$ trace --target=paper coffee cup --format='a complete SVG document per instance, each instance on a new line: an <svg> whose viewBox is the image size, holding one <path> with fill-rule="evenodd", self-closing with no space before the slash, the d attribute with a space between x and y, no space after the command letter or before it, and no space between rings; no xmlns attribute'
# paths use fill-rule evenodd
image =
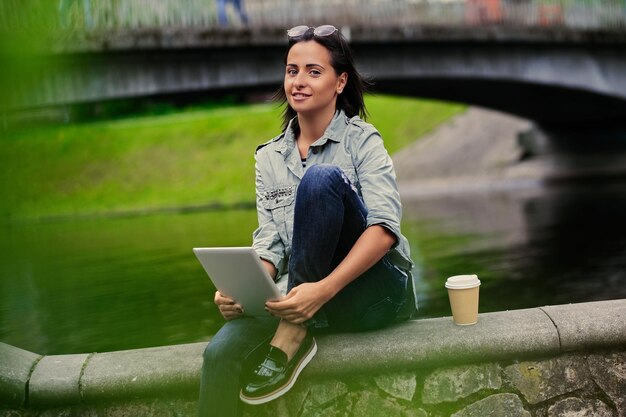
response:
<svg viewBox="0 0 626 417"><path fill-rule="evenodd" d="M478 319L478 313L479 291L480 281L476 275L460 275L454 276L447 279L445 286L447 288L452 312L453 320L456 325L471 325L477 323Z"/></svg>

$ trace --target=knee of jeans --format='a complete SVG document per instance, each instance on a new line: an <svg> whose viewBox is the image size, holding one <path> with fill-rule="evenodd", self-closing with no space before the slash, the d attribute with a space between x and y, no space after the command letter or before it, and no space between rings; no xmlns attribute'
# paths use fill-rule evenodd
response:
<svg viewBox="0 0 626 417"><path fill-rule="evenodd" d="M214 337L208 344L205 349L203 353L203 358L206 363L211 363L215 364L225 360L225 359L232 350L232 344L222 338L218 337Z"/></svg>
<svg viewBox="0 0 626 417"><path fill-rule="evenodd" d="M209 342L205 349L203 353L203 358L205 363L213 363L220 358L221 354L223 350L219 343Z"/></svg>
<svg viewBox="0 0 626 417"><path fill-rule="evenodd" d="M331 186L337 181L343 181L344 172L338 167L331 164L317 164L319 165L314 165L308 168L299 186L299 191L304 188L310 192L321 192Z"/></svg>

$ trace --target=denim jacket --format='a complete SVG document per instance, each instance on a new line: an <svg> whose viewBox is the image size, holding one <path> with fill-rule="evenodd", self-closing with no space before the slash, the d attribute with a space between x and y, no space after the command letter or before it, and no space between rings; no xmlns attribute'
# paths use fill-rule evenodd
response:
<svg viewBox="0 0 626 417"><path fill-rule="evenodd" d="M356 117L348 118L343 111L337 111L322 137L309 147L306 163L307 167L321 163L332 164L342 169L353 185L367 208L367 227L378 224L384 226L396 236L396 242L388 254L388 260L408 275L413 266L408 241L400 232L401 204L392 161L385 148L380 133L371 125ZM255 154L256 164L256 202L259 227L253 232L253 246L260 257L271 262L278 270L277 281L286 281L287 266L290 253L293 228L295 199L298 185L305 172L301 161L292 127L295 117L283 133L258 147Z"/></svg>

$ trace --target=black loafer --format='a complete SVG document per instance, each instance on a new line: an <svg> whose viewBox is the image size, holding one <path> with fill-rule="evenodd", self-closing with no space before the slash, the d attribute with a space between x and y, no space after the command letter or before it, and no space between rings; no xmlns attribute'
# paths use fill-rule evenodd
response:
<svg viewBox="0 0 626 417"><path fill-rule="evenodd" d="M240 398L243 402L254 405L266 403L279 397L291 389L300 373L304 368L312 359L317 351L315 339L308 333L291 361L287 361L287 355L280 349L273 347L270 348L263 362L254 369L248 383L240 392Z"/></svg>

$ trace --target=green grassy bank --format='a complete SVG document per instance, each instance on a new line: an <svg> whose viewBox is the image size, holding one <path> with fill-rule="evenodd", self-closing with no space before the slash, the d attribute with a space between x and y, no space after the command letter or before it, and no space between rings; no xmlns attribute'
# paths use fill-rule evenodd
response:
<svg viewBox="0 0 626 417"><path fill-rule="evenodd" d="M253 152L256 146L279 133L280 109L274 104L232 105L221 108L197 108L166 115L136 117L119 120L62 126L35 127L13 132L3 132L0 142L0 216L6 219L101 214L175 207L254 202L254 165ZM368 96L367 103L371 116L369 121L375 124L382 134L389 152L393 153L464 109L463 105L385 96Z"/></svg>

